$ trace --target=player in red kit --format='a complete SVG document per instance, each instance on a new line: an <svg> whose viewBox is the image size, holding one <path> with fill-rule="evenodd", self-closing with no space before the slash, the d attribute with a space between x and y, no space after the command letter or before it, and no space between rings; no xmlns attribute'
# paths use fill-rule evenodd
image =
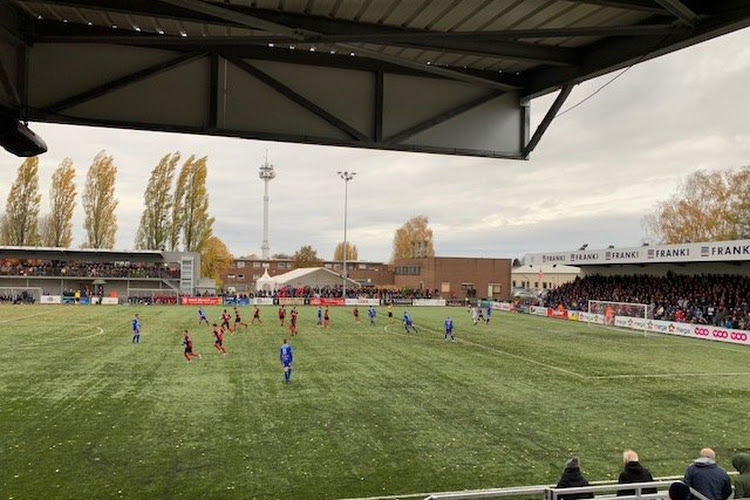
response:
<svg viewBox="0 0 750 500"><path fill-rule="evenodd" d="M224 331L231 331L230 325L229 323L231 318L229 314L226 309L224 309L222 314L222 318L221 329Z"/></svg>
<svg viewBox="0 0 750 500"><path fill-rule="evenodd" d="M234 331L236 331L239 326L243 326L247 329L248 328L248 324L243 322L240 313L239 309L235 306L234 309L235 318L234 327Z"/></svg>
<svg viewBox="0 0 750 500"><path fill-rule="evenodd" d="M278 316L280 321L280 326L284 327L285 323L286 311L284 305L281 305L278 312Z"/></svg>
<svg viewBox="0 0 750 500"><path fill-rule="evenodd" d="M290 322L289 329L290 331L292 336L294 336L298 333L297 328L297 321L298 313L296 309L296 307L293 307L290 313Z"/></svg>
<svg viewBox="0 0 750 500"><path fill-rule="evenodd" d="M355 305L353 309L353 314L354 318L357 323L360 323L359 311L357 306Z"/></svg>
<svg viewBox="0 0 750 500"><path fill-rule="evenodd" d="M190 362L192 357L196 357L202 359L201 355L193 352L193 342L192 338L189 334L188 330L183 330L183 344L185 347L184 352L184 356L186 361Z"/></svg>
<svg viewBox="0 0 750 500"><path fill-rule="evenodd" d="M223 354L226 354L227 352L223 345L223 329L215 323L213 325L213 334L215 338L214 346L217 350Z"/></svg>
<svg viewBox="0 0 750 500"><path fill-rule="evenodd" d="M263 324L260 318L260 311L257 305L254 308L253 317L250 324L254 324L257 320L259 324Z"/></svg>

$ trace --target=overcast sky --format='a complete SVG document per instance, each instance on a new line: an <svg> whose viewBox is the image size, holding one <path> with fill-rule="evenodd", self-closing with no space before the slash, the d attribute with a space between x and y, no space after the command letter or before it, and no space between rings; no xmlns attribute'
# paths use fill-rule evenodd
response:
<svg viewBox="0 0 750 500"><path fill-rule="evenodd" d="M172 134L41 124L32 124L32 129L44 138L50 150L39 159L42 212L48 210L49 177L64 157L71 157L76 167L79 195L91 160L102 148L112 155L118 168L116 194L119 200L117 248L133 248L146 181L161 156L170 151L209 156L208 187L211 213L216 219L214 230L235 255L261 254L263 186L257 175L266 151L278 175L270 185L270 251L292 253L302 245L311 244L322 258L331 259L336 243L343 239L344 182L335 174L339 170L355 170L358 176L349 183L348 240L358 246L360 260L389 260L394 231L413 215L428 215L438 256L518 257L528 252L570 250L588 242L589 248L638 245L644 236L641 221L657 201L667 199L688 174L698 169L728 169L750 164L750 28L635 66L587 102L555 120L528 162L378 151ZM1 150L0 203L5 200L21 160ZM609 75L576 86L563 109L583 100L613 76ZM536 127L555 95L532 101L532 126ZM84 240L83 215L79 199L74 218L75 247Z"/></svg>

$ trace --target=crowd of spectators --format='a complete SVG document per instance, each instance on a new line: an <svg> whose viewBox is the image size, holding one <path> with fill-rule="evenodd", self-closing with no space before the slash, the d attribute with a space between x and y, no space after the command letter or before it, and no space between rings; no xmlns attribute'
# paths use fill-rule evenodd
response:
<svg viewBox="0 0 750 500"><path fill-rule="evenodd" d="M52 261L46 260L5 260L0 262L0 275L9 276L80 277L145 278L153 278L176 279L180 276L179 268L166 266L162 263L105 262Z"/></svg>
<svg viewBox="0 0 750 500"><path fill-rule="evenodd" d="M175 295L148 295L136 296L130 295L127 299L128 304L133 305L176 305L178 302L178 297Z"/></svg>
<svg viewBox="0 0 750 500"><path fill-rule="evenodd" d="M728 328L750 329L750 277L727 275L680 275L668 273L664 276L637 275L631 276L587 276L549 291L545 298L545 306L550 307L561 306L565 309L587 311L589 300L602 300L618 302L629 302L649 304L654 319L721 326Z"/></svg>
<svg viewBox="0 0 750 500"><path fill-rule="evenodd" d="M372 286L363 287L347 287L345 298L377 298L387 302L401 298L440 298L439 290L402 288L398 289ZM344 296L343 285L315 287L307 286L297 287L288 285L273 291L261 290L249 295L256 297L270 297L276 299L283 297L318 298L340 298Z"/></svg>
<svg viewBox="0 0 750 500"><path fill-rule="evenodd" d="M737 453L732 459L732 464L739 474L734 480L734 492L731 478L726 470L717 464L715 451L710 448L702 448L699 457L689 464L681 481L672 482L665 500L698 500L702 499L717 500L726 500L732 497L740 499L750 497L750 453ZM646 495L658 495L658 488L645 485L655 481L650 471L639 462L638 454L632 448L623 452L623 467L618 479L618 485L640 484L640 492L626 487L619 487L616 494L619 497L631 497ZM556 485L557 489L584 488L591 486L582 472L580 458L572 457L566 461L561 477ZM574 500L594 498L594 493L589 491L560 492L557 498L561 500Z"/></svg>

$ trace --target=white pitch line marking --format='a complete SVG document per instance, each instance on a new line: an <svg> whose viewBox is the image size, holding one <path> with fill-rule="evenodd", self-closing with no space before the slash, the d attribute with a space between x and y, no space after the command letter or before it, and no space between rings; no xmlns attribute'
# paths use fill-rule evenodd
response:
<svg viewBox="0 0 750 500"><path fill-rule="evenodd" d="M93 334L81 337L72 338L59 340L54 340L45 342L33 343L21 344L16 347L37 347L46 345L62 343L71 342L82 340L95 337L103 334L105 330L103 328L96 326L99 331ZM82 325L78 324L77 327Z"/></svg>
<svg viewBox="0 0 750 500"><path fill-rule="evenodd" d="M717 376L721 377L726 376L737 376L750 375L750 372L709 372L707 373L672 373L650 374L628 374L614 375L592 376L587 376L587 378L596 380L617 379L642 378L676 378L685 377L708 376L716 377Z"/></svg>
<svg viewBox="0 0 750 500"><path fill-rule="evenodd" d="M552 365L514 354L498 349L459 338L456 342L461 342L484 349L518 359L550 369L571 375L583 379L591 378L588 376L569 370Z"/></svg>

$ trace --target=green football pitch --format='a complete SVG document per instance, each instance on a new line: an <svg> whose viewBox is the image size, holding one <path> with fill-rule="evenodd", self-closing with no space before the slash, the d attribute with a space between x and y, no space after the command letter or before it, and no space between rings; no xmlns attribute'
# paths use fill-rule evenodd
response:
<svg viewBox="0 0 750 500"><path fill-rule="evenodd" d="M521 315L495 313L490 324L473 326L465 308L411 308L419 333L406 335L398 318L389 324L383 307L378 309L377 326L369 326L363 307L361 324L355 324L350 308L332 308L332 327L326 331L315 326L315 307L300 308L300 335L290 339L296 353L292 384L284 384L277 351L289 331L280 327L273 307L262 308L262 323L226 336L227 356L214 351L210 328L197 326L197 308L140 306L2 306L0 312L0 499L103 498L161 499L167 498L328 500L359 497L398 496L439 491L554 483L569 455L580 455L585 475L592 481L617 478L623 448L634 447L655 476L679 475L704 445L714 448L727 469L733 452L750 449L750 349L740 346L640 333ZM189 327L202 360L184 361L180 330ZM136 312L142 317L142 344L131 345L130 320ZM443 341L442 322L449 313L456 319L456 342ZM217 321L221 308L208 308L209 318ZM251 319L251 308L244 307L244 321Z"/></svg>

